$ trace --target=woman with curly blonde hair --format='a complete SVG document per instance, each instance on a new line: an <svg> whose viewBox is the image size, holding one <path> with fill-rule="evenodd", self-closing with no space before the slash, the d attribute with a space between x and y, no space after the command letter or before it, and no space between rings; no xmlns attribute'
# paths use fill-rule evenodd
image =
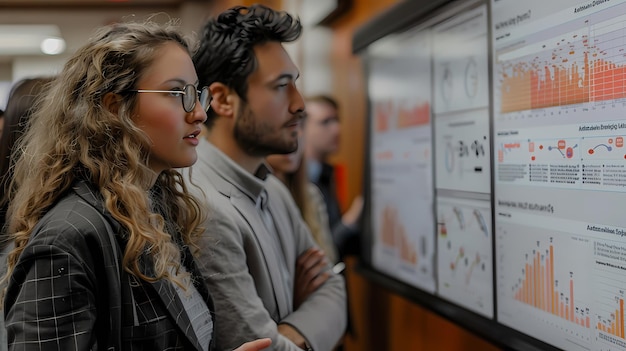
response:
<svg viewBox="0 0 626 351"><path fill-rule="evenodd" d="M4 302L9 349L44 350L212 350L214 346L212 302L191 253L202 217L198 203L189 193L176 169L191 166L196 160L197 138L210 101L208 89L199 87L188 45L175 28L151 23L137 24L127 23L104 27L71 57L34 110L28 131L17 147L14 178L10 188L9 231L15 247L8 257L7 285ZM268 339L242 345L239 350L259 350L270 344Z"/></svg>

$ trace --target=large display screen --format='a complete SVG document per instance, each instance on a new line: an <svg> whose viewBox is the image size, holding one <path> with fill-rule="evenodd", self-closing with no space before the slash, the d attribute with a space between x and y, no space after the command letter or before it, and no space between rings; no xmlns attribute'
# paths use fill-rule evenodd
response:
<svg viewBox="0 0 626 351"><path fill-rule="evenodd" d="M623 144L626 133L626 2L617 0L575 1L530 1L494 0L492 6L494 60L493 69L493 105L495 164L494 191L496 242L496 283L498 306L497 321L561 348L571 350L626 350L624 307L626 284L626 220L620 209L626 198L626 149Z"/></svg>
<svg viewBox="0 0 626 351"><path fill-rule="evenodd" d="M626 0L480 0L448 2L416 18L414 23L374 38L365 50L367 86L370 105L367 174L368 243L364 265L399 292L510 349L626 350L626 216L620 211L626 197Z"/></svg>

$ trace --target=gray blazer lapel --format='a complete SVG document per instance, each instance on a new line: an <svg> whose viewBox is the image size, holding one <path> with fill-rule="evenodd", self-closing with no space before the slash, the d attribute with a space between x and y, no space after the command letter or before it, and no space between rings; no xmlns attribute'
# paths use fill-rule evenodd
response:
<svg viewBox="0 0 626 351"><path fill-rule="evenodd" d="M181 329L197 350L202 350L202 348L198 341L186 311L173 285L167 280L162 279L151 283L152 286L158 294L162 301L166 307L168 312L175 321L178 327ZM149 276L154 276L153 269L142 260L144 272L147 272Z"/></svg>
<svg viewBox="0 0 626 351"><path fill-rule="evenodd" d="M188 316L181 301L180 300L176 291L172 284L168 281L164 280L160 280L155 282L151 283L152 287L156 291L166 307L169 313L176 322L178 326L184 333L197 350L203 350L198 341ZM105 210L104 205L97 191L84 181L81 181L76 184L75 189L76 193L85 201L94 207L98 209L112 227L112 235L116 235L121 230L119 222L113 219L109 212ZM148 276L154 276L154 270L152 266L147 264L146 260L141 260L142 271L147 273ZM113 321L121 322L122 318L119 306L111 311L111 317ZM116 281L121 281L118 274ZM117 340L121 340L120 335Z"/></svg>
<svg viewBox="0 0 626 351"><path fill-rule="evenodd" d="M289 302L288 298L283 294L285 287L282 285L285 284L280 274L281 271L279 257L269 254L275 251L269 241L271 237L279 234L269 233L258 212L251 200L247 198L239 192L236 192L229 197L233 205L250 226L256 240L262 251L268 273L270 277L279 314L282 318L290 312ZM282 252L276 254L283 254Z"/></svg>

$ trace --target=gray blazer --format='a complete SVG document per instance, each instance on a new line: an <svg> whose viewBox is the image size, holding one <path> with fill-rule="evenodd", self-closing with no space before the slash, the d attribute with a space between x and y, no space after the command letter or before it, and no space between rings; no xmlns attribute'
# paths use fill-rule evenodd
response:
<svg viewBox="0 0 626 351"><path fill-rule="evenodd" d="M246 171L207 141L202 140L197 148L199 159L191 171L192 189L207 201L209 217L203 237L201 253L197 260L215 304L216 318L220 322L216 327L216 345L218 350L231 349L246 341L262 337L270 337L273 342L270 350L300 350L297 346L277 332L277 323L285 323L294 327L304 336L315 351L329 351L335 346L344 333L347 321L345 284L342 276L334 274L329 266L331 277L294 311L293 304L293 283L295 279L296 260L300 254L315 245L311 235L286 187L271 174L264 181ZM274 221L276 232L271 232L263 221L258 202L260 196L266 190L268 197L267 205Z"/></svg>
<svg viewBox="0 0 626 351"><path fill-rule="evenodd" d="M121 269L124 240L120 238L123 228L106 210L98 190L88 182L78 181L41 219L19 259L8 284L4 303L9 350L201 350L187 313L172 284L163 279L151 283L136 279ZM183 248L183 264L193 277L199 279L199 273L188 248ZM195 284L211 311L213 306L208 292L202 284ZM144 259L141 264L148 275L152 272Z"/></svg>

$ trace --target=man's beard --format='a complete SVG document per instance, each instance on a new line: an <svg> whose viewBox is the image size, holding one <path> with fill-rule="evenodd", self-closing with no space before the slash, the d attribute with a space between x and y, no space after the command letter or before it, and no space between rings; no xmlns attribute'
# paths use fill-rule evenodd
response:
<svg viewBox="0 0 626 351"><path fill-rule="evenodd" d="M280 135L279 131L275 130L269 125L262 122L256 122L254 113L250 109L247 104L242 104L239 109L238 118L235 123L234 134L235 140L241 149L245 151L248 155L253 156L265 157L272 154L287 154L296 151L298 146L297 130L294 130L293 141L275 140L271 139L273 135Z"/></svg>

